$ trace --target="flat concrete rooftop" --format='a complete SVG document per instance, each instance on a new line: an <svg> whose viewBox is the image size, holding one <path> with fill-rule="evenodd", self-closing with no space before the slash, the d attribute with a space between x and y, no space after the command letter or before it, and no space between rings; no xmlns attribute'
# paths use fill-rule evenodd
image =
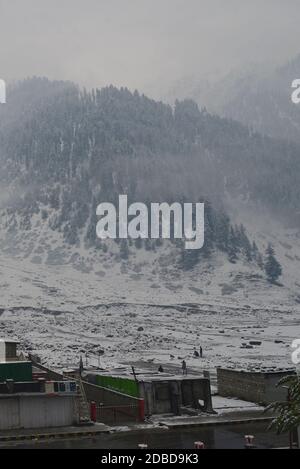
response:
<svg viewBox="0 0 300 469"><path fill-rule="evenodd" d="M1 338L0 341L0 343L15 344L20 344L20 342L18 340L10 339Z"/></svg>
<svg viewBox="0 0 300 469"><path fill-rule="evenodd" d="M135 371L135 377L131 370L127 369L103 370L97 370L93 369L91 370L85 370L83 375L91 375L107 377L113 378L128 379L140 381L146 382L161 381L176 381L193 380L195 381L208 379L203 376L204 375L199 374L199 376L194 374L190 374L184 375L180 374L164 373L150 371L138 370Z"/></svg>

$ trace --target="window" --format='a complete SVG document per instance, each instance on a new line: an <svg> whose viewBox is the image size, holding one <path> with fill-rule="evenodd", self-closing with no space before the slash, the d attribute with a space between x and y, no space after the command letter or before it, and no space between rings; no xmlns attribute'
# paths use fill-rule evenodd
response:
<svg viewBox="0 0 300 469"><path fill-rule="evenodd" d="M6 343L6 359L16 359L16 344L12 343Z"/></svg>

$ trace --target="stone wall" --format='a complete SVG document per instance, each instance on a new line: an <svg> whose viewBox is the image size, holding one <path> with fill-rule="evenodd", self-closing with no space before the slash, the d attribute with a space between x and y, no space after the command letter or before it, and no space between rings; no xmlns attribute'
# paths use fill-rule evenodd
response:
<svg viewBox="0 0 300 469"><path fill-rule="evenodd" d="M225 369L217 368L218 390L219 395L226 397L235 397L247 401L256 403L267 404L277 401L284 401L287 397L287 389L280 387L276 387L280 380L292 372L264 372L251 372Z"/></svg>

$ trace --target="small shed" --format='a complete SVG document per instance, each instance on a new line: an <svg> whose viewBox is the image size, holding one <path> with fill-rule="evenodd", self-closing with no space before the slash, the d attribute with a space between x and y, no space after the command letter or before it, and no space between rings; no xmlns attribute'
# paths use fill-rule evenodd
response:
<svg viewBox="0 0 300 469"><path fill-rule="evenodd" d="M19 344L19 342L15 340L7 339L0 339L0 363L17 361L18 360L17 353L17 348Z"/></svg>
<svg viewBox="0 0 300 469"><path fill-rule="evenodd" d="M190 407L196 410L208 412L213 412L212 403L210 380L201 376L189 375L190 376L176 375L170 373L145 371L132 373L127 369L118 369L105 372L101 371L87 372L85 376L86 380L93 384L136 398L144 399L145 407L145 412L147 415L172 413L176 415L180 414L183 407Z"/></svg>

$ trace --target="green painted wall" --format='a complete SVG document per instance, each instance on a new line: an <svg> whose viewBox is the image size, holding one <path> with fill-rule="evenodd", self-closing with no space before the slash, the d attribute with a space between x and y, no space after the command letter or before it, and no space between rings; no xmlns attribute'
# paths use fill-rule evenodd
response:
<svg viewBox="0 0 300 469"><path fill-rule="evenodd" d="M105 376L96 376L96 384L103 387L114 390L127 395L138 398L140 397L139 394L138 384L133 380L128 379L124 378L117 378Z"/></svg>
<svg viewBox="0 0 300 469"><path fill-rule="evenodd" d="M12 379L17 382L28 382L32 381L32 364L29 362L7 362L5 363L0 363L0 382L4 382L9 379Z"/></svg>

